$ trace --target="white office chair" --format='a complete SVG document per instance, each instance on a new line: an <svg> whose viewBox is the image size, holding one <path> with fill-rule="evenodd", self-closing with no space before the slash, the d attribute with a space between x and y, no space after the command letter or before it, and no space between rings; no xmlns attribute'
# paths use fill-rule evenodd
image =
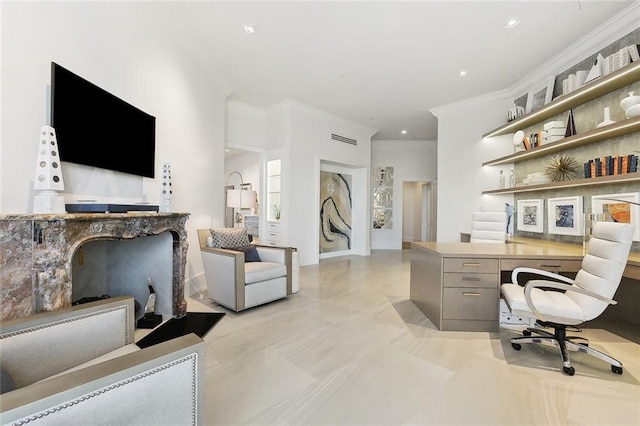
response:
<svg viewBox="0 0 640 426"><path fill-rule="evenodd" d="M523 331L523 337L511 338L511 345L516 350L521 350L521 343L546 343L559 347L563 366L563 372L571 376L575 374L575 369L571 366L567 351L572 350L587 353L611 364L611 369L614 373L623 374L622 364L617 360L590 347L584 338L566 336L567 327L579 332L581 330L574 326L598 317L608 305L617 303L612 299L619 285L627 260L633 238L633 225L610 222L597 222L594 226L587 253L574 280L546 271L530 268L516 268L512 274L512 284L501 284L501 291L508 306L513 314L536 319L536 325L554 329L554 334L532 326ZM531 273L561 281L535 280L528 281L524 287L518 284L518 275L522 273ZM583 340L583 343L573 343L577 339Z"/></svg>
<svg viewBox="0 0 640 426"><path fill-rule="evenodd" d="M506 239L506 235L507 217L506 212L474 212L472 215L472 227L470 239L470 243L505 243Z"/></svg>

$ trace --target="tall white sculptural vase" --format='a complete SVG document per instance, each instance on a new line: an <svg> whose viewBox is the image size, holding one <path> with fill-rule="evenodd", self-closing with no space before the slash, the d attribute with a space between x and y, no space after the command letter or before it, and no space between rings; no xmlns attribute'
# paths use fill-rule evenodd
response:
<svg viewBox="0 0 640 426"><path fill-rule="evenodd" d="M57 191L64 191L64 185L55 129L50 126L46 125L41 127L38 149L38 153L36 169L34 181L34 190L38 191L34 198L33 209L33 213L65 213L65 204L64 197Z"/></svg>
<svg viewBox="0 0 640 426"><path fill-rule="evenodd" d="M170 163L163 163L162 180L161 198L161 202L159 208L159 212L171 212L172 208L172 200L173 196L171 178Z"/></svg>

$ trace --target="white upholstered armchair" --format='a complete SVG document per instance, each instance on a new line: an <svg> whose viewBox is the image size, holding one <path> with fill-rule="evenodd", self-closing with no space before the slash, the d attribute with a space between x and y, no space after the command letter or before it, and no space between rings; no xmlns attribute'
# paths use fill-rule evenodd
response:
<svg viewBox="0 0 640 426"><path fill-rule="evenodd" d="M200 248L209 297L217 303L234 311L240 311L286 297L292 293L292 258L293 248L287 247L264 246L249 244L245 229L220 228L216 230L198 229ZM213 238L213 247L207 245L207 238L212 237L212 233L216 234Z"/></svg>
<svg viewBox="0 0 640 426"><path fill-rule="evenodd" d="M524 329L523 336L511 339L511 345L516 350L520 350L523 343L546 343L559 347L564 373L571 376L576 372L571 365L568 354L569 350L584 352L609 363L614 373L622 374L623 370L620 362L608 355L589 347L584 338L566 335L566 329L580 331L576 326L597 317L603 313L607 306L617 304L612 299L620 283L625 268L633 237L633 225L610 222L597 222L594 227L588 249L575 280L550 272L529 268L516 268L512 275L512 283L502 284L501 291L508 306L513 314L536 319L536 325L546 328L554 328L553 334L537 327ZM524 286L520 285L518 277L525 273L531 273L548 279L529 280Z"/></svg>

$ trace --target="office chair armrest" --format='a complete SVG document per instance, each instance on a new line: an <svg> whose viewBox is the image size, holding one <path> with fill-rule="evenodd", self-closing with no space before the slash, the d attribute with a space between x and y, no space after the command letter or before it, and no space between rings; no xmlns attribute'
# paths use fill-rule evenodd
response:
<svg viewBox="0 0 640 426"><path fill-rule="evenodd" d="M524 267L518 267L513 270L511 279L513 284L519 284L517 280L517 275L520 273L529 273L538 275L543 276L561 281L570 284L575 284L575 281L572 279L549 271L532 268Z"/></svg>
<svg viewBox="0 0 640 426"><path fill-rule="evenodd" d="M612 305L617 305L616 301L592 292L576 285L569 285L562 283L543 280L531 280L525 285L524 294L526 303L537 318L544 318L544 315L539 312L535 307L531 298L531 291L535 288L543 287L546 288L551 288L573 292L592 297Z"/></svg>

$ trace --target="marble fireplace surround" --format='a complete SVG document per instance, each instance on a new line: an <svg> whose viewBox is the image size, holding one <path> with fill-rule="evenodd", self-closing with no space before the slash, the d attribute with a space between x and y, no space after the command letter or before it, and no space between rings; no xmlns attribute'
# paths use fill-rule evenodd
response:
<svg viewBox="0 0 640 426"><path fill-rule="evenodd" d="M172 302L173 316L180 317L186 313L186 302L184 298L184 280L188 245L185 225L189 213L171 213L136 212L130 213L52 214L0 215L0 319L18 318L45 311L52 311L71 306L72 290L72 261L78 248L89 241L108 240L124 240L157 235L169 231L173 240Z"/></svg>

